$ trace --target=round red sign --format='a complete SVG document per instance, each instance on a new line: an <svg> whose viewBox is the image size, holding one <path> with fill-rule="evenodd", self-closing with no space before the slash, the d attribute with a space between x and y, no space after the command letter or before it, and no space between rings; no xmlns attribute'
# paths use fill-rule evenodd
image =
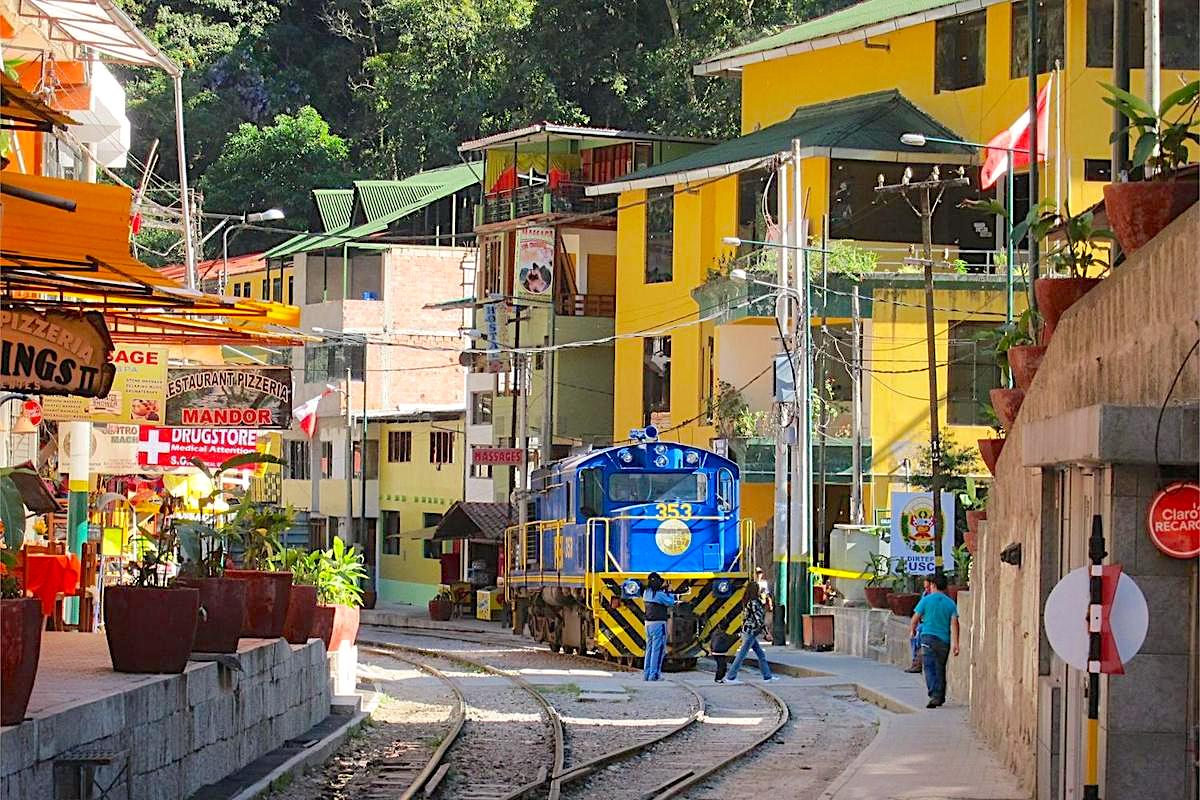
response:
<svg viewBox="0 0 1200 800"><path fill-rule="evenodd" d="M22 410L25 417L27 417L32 425L37 426L42 422L43 416L43 412L41 404L35 400L26 400L23 404Z"/></svg>
<svg viewBox="0 0 1200 800"><path fill-rule="evenodd" d="M1148 515L1148 525L1151 538L1156 547L1165 554L1174 558L1191 559L1200 555L1200 484L1179 482L1172 484L1159 491L1152 500Z"/></svg>

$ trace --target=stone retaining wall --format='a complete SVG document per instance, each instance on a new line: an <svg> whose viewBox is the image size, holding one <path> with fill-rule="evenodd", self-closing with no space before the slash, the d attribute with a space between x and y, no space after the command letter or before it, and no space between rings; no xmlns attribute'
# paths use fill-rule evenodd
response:
<svg viewBox="0 0 1200 800"><path fill-rule="evenodd" d="M94 692L73 703L55 707L18 725L0 729L0 800L29 800L58 797L67 784L67 771L60 768L57 789L54 760L77 748L126 752L127 773L117 785L129 787L111 796L141 800L176 800L222 778L311 728L330 714L330 680L324 647L318 639L297 647L280 640L243 640L238 657L241 673L213 663L191 662L183 675L121 676L123 685ZM80 658L107 659L102 637L71 633ZM97 777L103 786L117 776L118 766L98 769ZM55 682L53 669L39 672L39 686ZM79 682L78 676L63 674L60 680ZM42 690L53 693L52 684Z"/></svg>

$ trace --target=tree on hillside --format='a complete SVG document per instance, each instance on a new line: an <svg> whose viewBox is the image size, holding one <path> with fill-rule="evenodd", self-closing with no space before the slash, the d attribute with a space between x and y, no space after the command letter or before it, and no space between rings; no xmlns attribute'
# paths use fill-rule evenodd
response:
<svg viewBox="0 0 1200 800"><path fill-rule="evenodd" d="M207 210L225 213L239 213L277 207L282 209L294 223L290 227L302 226L306 217L310 188L346 186L352 173L348 146L343 138L332 133L328 124L314 108L306 105L294 115L281 114L275 117L274 124L261 127L244 122L227 140L219 156L200 181Z"/></svg>

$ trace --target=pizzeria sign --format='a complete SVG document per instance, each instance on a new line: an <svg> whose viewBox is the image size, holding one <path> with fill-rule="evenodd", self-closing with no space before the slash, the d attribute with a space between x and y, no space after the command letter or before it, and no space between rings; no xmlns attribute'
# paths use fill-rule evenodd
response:
<svg viewBox="0 0 1200 800"><path fill-rule="evenodd" d="M114 346L103 318L98 312L80 313L51 309L43 313L29 306L10 305L0 310L0 329L2 336L0 347L0 389L52 396L69 395L104 398L110 392L116 368L108 361Z"/></svg>
<svg viewBox="0 0 1200 800"><path fill-rule="evenodd" d="M216 427L266 429L287 429L291 423L292 399L291 369L284 367L250 368L236 367L197 367L193 368L171 368L168 373L165 421L166 426L193 427Z"/></svg>

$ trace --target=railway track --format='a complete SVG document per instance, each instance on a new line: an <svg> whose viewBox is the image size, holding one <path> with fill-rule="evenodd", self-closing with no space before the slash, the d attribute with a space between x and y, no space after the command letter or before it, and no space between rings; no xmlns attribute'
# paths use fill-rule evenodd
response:
<svg viewBox="0 0 1200 800"><path fill-rule="evenodd" d="M740 688L711 686L701 689L684 680L670 681L692 695L693 712L676 725L651 736L569 766L563 765L563 746L556 751L554 771L540 772L535 779L504 796L510 800L535 796L555 800L566 797L624 797L660 800L677 797L749 754L769 740L788 722L789 712L786 702L770 690L752 683ZM466 630L447 634L423 630L405 631L401 635L511 648L539 654L547 650ZM464 662L529 686L521 679L493 665L463 656L455 651L434 651L376 642L372 647L396 647L434 657ZM533 687L529 687L552 711L552 707ZM591 664L596 660L582 657ZM604 662L612 670L614 665Z"/></svg>

